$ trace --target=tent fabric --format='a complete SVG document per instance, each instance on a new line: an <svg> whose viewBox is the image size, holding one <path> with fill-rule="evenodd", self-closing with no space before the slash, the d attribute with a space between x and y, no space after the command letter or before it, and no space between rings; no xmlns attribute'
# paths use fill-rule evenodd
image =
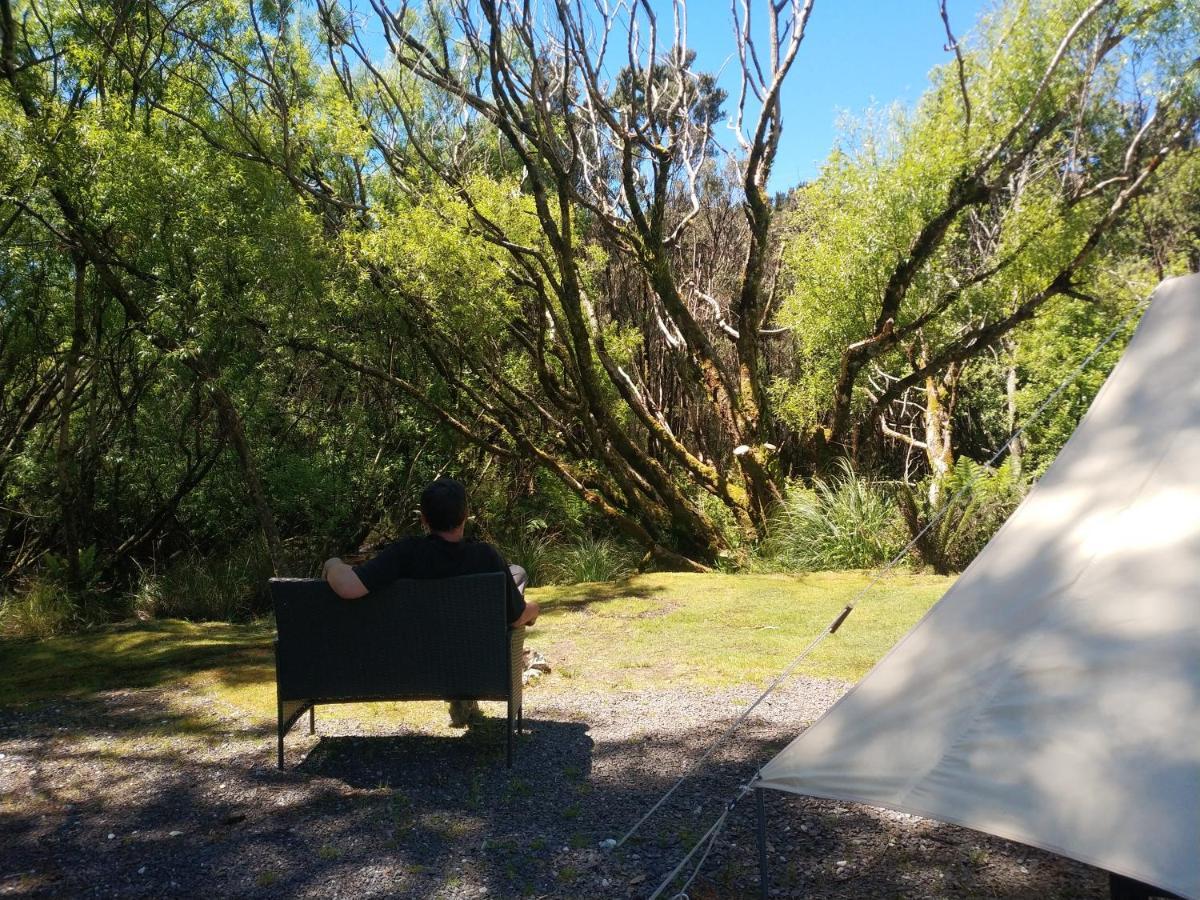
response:
<svg viewBox="0 0 1200 900"><path fill-rule="evenodd" d="M1193 898L1200 898L1200 275L1160 284L1129 346L1071 439L1010 519L934 608L850 693L766 765L756 786L889 808L961 825L1044 849Z"/></svg>

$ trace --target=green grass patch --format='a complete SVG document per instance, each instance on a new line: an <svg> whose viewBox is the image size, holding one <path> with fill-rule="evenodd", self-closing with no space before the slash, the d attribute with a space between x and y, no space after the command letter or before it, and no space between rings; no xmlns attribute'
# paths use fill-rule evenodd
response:
<svg viewBox="0 0 1200 900"><path fill-rule="evenodd" d="M543 615L525 641L545 653L564 687L608 687L626 689L662 682L714 687L757 684L780 670L806 646L868 582L871 573L855 571L784 575L654 573L616 583L545 588L531 593L543 606ZM918 620L949 587L953 578L897 573L870 590L838 633L826 640L801 670L806 674L856 681Z"/></svg>
<svg viewBox="0 0 1200 900"><path fill-rule="evenodd" d="M237 625L166 620L118 626L96 631L37 640L0 640L0 705L55 699L84 697L108 690L155 687L174 683L193 675L220 673L231 682L262 678L262 664L270 666L271 624Z"/></svg>
<svg viewBox="0 0 1200 900"><path fill-rule="evenodd" d="M714 687L760 684L798 654L867 582L869 573L843 572L800 575L710 575L655 573L616 582L533 589L529 594L543 605L543 615L525 641L545 654L555 671L535 682L532 692L646 688L661 683ZM86 696L112 689L186 685L261 724L274 721L275 696L270 623L239 625L158 621L36 641L0 640L0 705ZM812 675L856 681L904 634L952 583L950 577L896 574L871 590L843 628L823 644L802 671ZM447 725L444 703L382 703L321 707L317 720L378 720L424 727Z"/></svg>

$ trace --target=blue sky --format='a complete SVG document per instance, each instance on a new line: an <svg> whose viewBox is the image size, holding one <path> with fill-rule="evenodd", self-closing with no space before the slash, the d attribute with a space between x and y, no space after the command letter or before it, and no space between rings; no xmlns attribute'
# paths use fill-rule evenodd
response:
<svg viewBox="0 0 1200 900"><path fill-rule="evenodd" d="M770 186L775 192L816 177L835 140L837 119L844 113L859 114L873 104L914 103L925 89L930 70L954 57L944 49L946 38L937 0L815 0L806 36L783 91L784 130ZM738 91L739 77L729 0L688 0L688 45L697 52L696 65L702 70L720 73L720 84L731 94L725 111L732 115ZM969 35L982 12L993 7L993 0L946 0L951 23L959 40ZM362 19L370 53L386 53L377 21L368 13ZM670 26L669 0L653 0L666 28ZM727 148L737 146L732 134L721 125L717 137ZM763 0L752 0L757 26L763 22ZM352 5L366 9L365 0L356 0Z"/></svg>
<svg viewBox="0 0 1200 900"><path fill-rule="evenodd" d="M945 34L937 0L816 0L804 42L783 90L784 131L770 187L778 191L816 176L835 139L837 117L843 112L860 113L872 104L913 103L924 91L930 69L953 58L944 48ZM728 0L693 0L689 5L689 45L697 51L697 66L713 72L725 64L720 83L731 95L725 110L733 112L739 75L736 59L726 60L733 51L734 41ZM981 13L992 6L987 0L947 0L951 23L960 40L971 30ZM732 134L721 141L732 147Z"/></svg>

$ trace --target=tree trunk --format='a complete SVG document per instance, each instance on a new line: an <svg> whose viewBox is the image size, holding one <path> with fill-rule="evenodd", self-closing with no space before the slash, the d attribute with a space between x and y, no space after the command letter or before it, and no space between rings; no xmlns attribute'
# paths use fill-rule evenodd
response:
<svg viewBox="0 0 1200 900"><path fill-rule="evenodd" d="M266 543L273 573L279 577L284 567L284 555L275 520L248 441L246 437L242 421L231 398L224 388L214 384L211 388L211 393L218 410L224 432L235 448L250 497Z"/></svg>
<svg viewBox="0 0 1200 900"><path fill-rule="evenodd" d="M951 364L943 376L931 376L926 379L925 436L926 453L931 475L929 489L929 502L931 514L941 507L944 482L953 469L955 460L953 450L953 415L958 383L963 370L962 364Z"/></svg>
<svg viewBox="0 0 1200 900"><path fill-rule="evenodd" d="M905 484L900 484L896 492L897 504L909 535L910 541L914 541L912 551L916 557L918 566L922 568L932 568L935 573L941 575L949 574L943 557L929 532L923 532L926 522L921 515L911 488Z"/></svg>
<svg viewBox="0 0 1200 900"><path fill-rule="evenodd" d="M71 436L71 414L74 403L78 377L79 364L87 338L84 309L86 296L86 261L77 254L74 259L73 323L71 341L65 361L59 412L59 426L56 453L56 463L62 521L63 540L68 586L74 592L83 587L80 560L80 519L78 506L79 482Z"/></svg>
<svg viewBox="0 0 1200 900"><path fill-rule="evenodd" d="M1010 338L1003 343L1008 356L1008 365L1006 369L1006 397L1007 419L1006 424L1009 435L1013 435L1018 426L1018 417L1017 396L1018 382L1016 364L1016 341ZM1016 435L1009 444L1009 453L1013 475L1019 478L1023 470L1023 460L1025 449L1025 435Z"/></svg>

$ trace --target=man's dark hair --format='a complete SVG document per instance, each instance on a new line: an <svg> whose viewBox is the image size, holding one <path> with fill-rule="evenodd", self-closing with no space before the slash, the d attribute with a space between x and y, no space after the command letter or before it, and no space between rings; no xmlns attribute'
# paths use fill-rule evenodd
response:
<svg viewBox="0 0 1200 900"><path fill-rule="evenodd" d="M443 477L437 479L425 488L420 499L420 508L430 529L436 532L452 531L465 521L467 510L466 492L464 485L453 479Z"/></svg>

